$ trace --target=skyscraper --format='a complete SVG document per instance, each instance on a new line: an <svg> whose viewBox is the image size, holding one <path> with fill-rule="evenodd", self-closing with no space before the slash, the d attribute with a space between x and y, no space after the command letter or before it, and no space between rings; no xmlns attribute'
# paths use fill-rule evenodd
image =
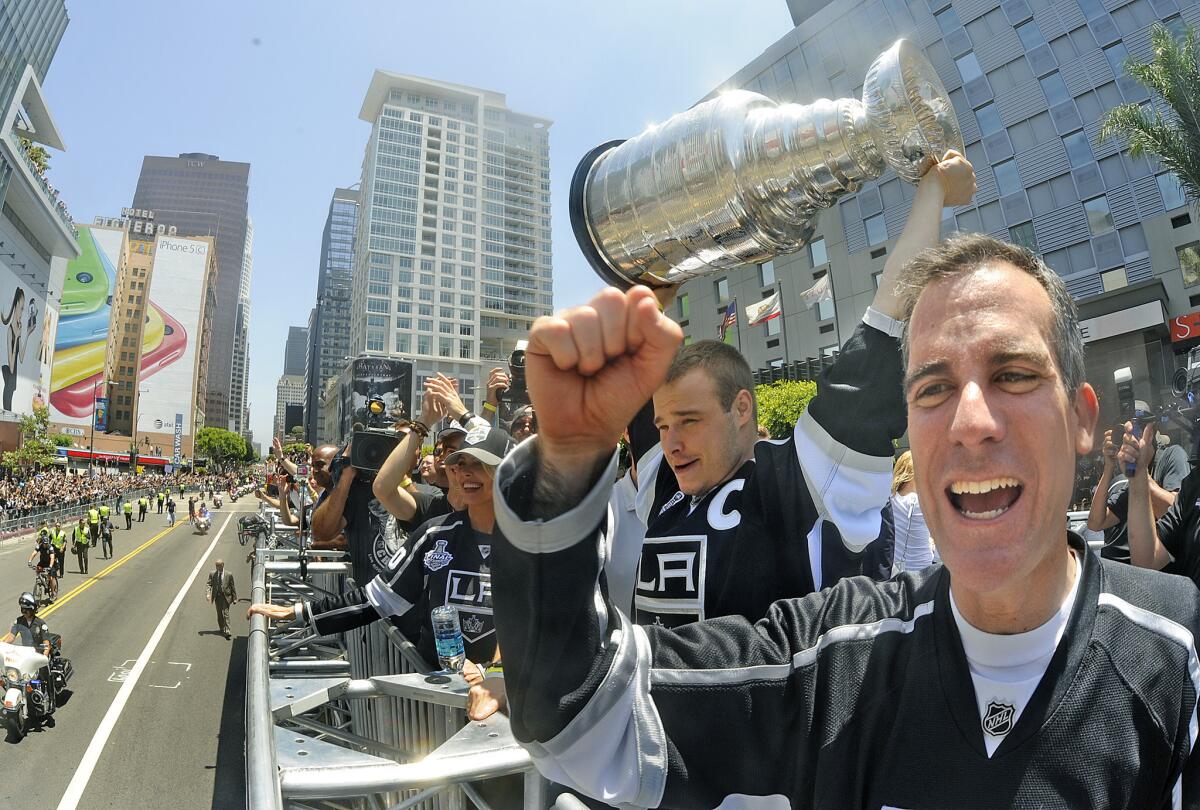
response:
<svg viewBox="0 0 1200 810"><path fill-rule="evenodd" d="M212 346L209 355L209 373L205 424L241 432L244 427L245 403L245 379L248 353L247 330L249 319L249 279L251 263L252 235L248 213L249 163L221 161L217 156L199 153L183 153L176 157L148 156L144 158L134 197L133 208L153 209L160 222L176 226L180 235L209 235L215 238L218 264Z"/></svg>
<svg viewBox="0 0 1200 810"><path fill-rule="evenodd" d="M1146 61L1152 56L1150 27L1159 21L1178 34L1186 25L1200 25L1200 1L1188 0L938 0L908 3L897 0L837 0L824 4L794 0L788 3L797 25L715 91L742 87L781 102L807 103L819 98L859 97L869 63L900 36L921 46L950 94L979 186L972 203L943 211L942 232L986 232L1032 249L1060 274L1078 305L1087 353L1087 380L1099 391L1102 424L1119 424L1114 370L1130 367L1138 397L1156 404L1171 402L1170 382L1181 351L1200 344L1200 296L1200 224L1186 204L1177 179L1154 160L1133 159L1121 141L1097 137L1106 110L1128 103L1165 108L1126 72L1126 59ZM689 340L715 337L723 306L736 296L739 309L766 298L782 285L783 316L737 332L739 348L755 369L832 353L847 338L873 297L885 263L908 216L915 188L890 171L820 214L811 244L797 254L687 282L668 313L679 319ZM801 295L828 272L834 297L809 310Z"/></svg>
<svg viewBox="0 0 1200 810"><path fill-rule="evenodd" d="M329 381L340 373L350 352L350 306L354 256L354 245L360 196L357 190L339 188L334 190L323 232L315 307L310 314L308 334L308 347L304 365L305 417L306 435L314 442L333 438L323 434L323 403L322 392Z"/></svg>
<svg viewBox="0 0 1200 810"><path fill-rule="evenodd" d="M525 338L534 318L552 311L548 120L510 110L502 93L434 80L375 71L359 116L373 124L363 163L359 237L356 246L351 314L351 353L407 357L414 362L414 390L420 391L423 380L437 371L458 378L464 401L477 407L475 388L491 366L504 364L517 340Z"/></svg>
<svg viewBox="0 0 1200 810"><path fill-rule="evenodd" d="M308 328L301 326L290 326L287 339L285 345L284 374L293 375L304 375L305 359L308 343Z"/></svg>

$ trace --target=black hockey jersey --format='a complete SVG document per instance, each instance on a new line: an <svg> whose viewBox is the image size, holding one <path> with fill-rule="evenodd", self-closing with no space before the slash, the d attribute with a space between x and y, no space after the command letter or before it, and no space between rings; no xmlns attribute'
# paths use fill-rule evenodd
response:
<svg viewBox="0 0 1200 810"><path fill-rule="evenodd" d="M897 341L866 323L859 325L832 366L818 379L818 394L786 440L757 442L753 459L697 501L683 494L659 447L651 409L644 409L629 432L638 462L638 513L647 526L636 583L634 622L672 626L711 617L736 614L758 619L775 599L806 594L861 571L862 552L880 533L880 511L890 495L893 440L904 433L906 421Z"/></svg>
<svg viewBox="0 0 1200 810"><path fill-rule="evenodd" d="M496 642L492 603L490 561L493 537L473 530L465 510L432 519L421 526L408 544L393 555L386 570L362 587L342 595L304 604L303 614L318 634L328 635L364 625L381 618L388 618L414 645L429 664L437 665L437 658L429 616L433 608L444 605L457 607L468 660L479 663L489 662L495 658Z"/></svg>
<svg viewBox="0 0 1200 810"><path fill-rule="evenodd" d="M1139 808L1200 807L1200 768L1194 755L1200 670L1194 638L1200 630L1200 595L1191 581L1100 560L1073 534L1067 538L1083 561L1078 591L1061 641L1025 709L989 759L970 672L949 602L950 571L939 565L881 583L855 576L817 594L776 602L757 625L738 615L672 628L636 626L606 601L599 565L606 542L607 493L595 488L571 511L549 521L527 521L536 471L532 442L518 448L498 470L497 520L504 538L493 551L498 633L503 644L512 727L543 775L611 805L709 808L770 799L777 806L836 808ZM612 480L616 459L600 480Z"/></svg>

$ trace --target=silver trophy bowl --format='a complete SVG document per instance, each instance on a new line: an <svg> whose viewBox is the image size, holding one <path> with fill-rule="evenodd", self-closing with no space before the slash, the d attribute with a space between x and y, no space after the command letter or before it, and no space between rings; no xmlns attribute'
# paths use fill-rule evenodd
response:
<svg viewBox="0 0 1200 810"><path fill-rule="evenodd" d="M738 90L727 92L649 128L630 140L605 143L588 153L577 167L570 191L570 215L575 236L593 269L608 283L624 288L637 284L667 286L800 250L812 237L818 213L892 167L900 177L913 183L949 149L964 150L959 124L945 88L923 53L908 41L899 40L871 64L865 79L862 99L820 99L810 104L779 104L759 94Z"/></svg>

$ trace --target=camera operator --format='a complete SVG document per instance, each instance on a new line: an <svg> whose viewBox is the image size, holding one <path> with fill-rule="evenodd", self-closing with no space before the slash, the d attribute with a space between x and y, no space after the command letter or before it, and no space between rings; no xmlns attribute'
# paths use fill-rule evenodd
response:
<svg viewBox="0 0 1200 810"><path fill-rule="evenodd" d="M525 439L537 433L537 425L536 414L532 405L525 405L515 411L508 430L518 444Z"/></svg>
<svg viewBox="0 0 1200 810"><path fill-rule="evenodd" d="M1200 502L1200 467L1185 476L1173 503L1157 521L1155 489L1149 470L1158 448L1156 424L1146 425L1140 438L1132 434L1132 423L1126 422L1123 444L1116 460L1121 464L1136 463L1135 471L1129 482L1127 522L1130 562L1134 565L1186 576L1200 585Z"/></svg>

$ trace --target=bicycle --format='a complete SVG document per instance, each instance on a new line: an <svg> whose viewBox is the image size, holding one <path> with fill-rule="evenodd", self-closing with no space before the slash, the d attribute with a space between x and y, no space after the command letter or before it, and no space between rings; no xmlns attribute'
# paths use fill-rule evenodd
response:
<svg viewBox="0 0 1200 810"><path fill-rule="evenodd" d="M49 604L52 597L47 570L41 566L36 566L30 562L29 567L35 571L35 583L33 591L35 600L40 607Z"/></svg>

